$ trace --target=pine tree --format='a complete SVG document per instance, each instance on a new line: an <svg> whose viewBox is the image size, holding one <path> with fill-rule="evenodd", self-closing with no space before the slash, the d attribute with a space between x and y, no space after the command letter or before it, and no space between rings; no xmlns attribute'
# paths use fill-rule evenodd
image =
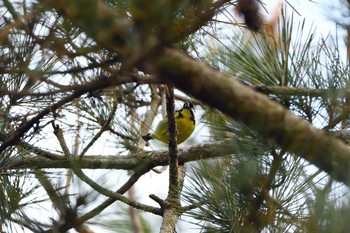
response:
<svg viewBox="0 0 350 233"><path fill-rule="evenodd" d="M294 17L298 12L289 3L278 5L269 21L263 20L264 6L260 1L239 0L171 1L162 0L150 1L140 0L102 1L98 0L20 1L5 0L0 3L0 156L0 203L0 230L6 232L65 232L69 231L86 232L102 231L121 232L181 232L178 223L189 216L191 226L202 232L343 232L348 229L350 172L350 161L348 121L350 111L348 84L349 63L341 56L344 48L342 39L330 36L318 39L313 28L308 28L305 21L298 22ZM175 109L188 99L196 106L197 129L202 127L209 131L203 140L190 139L179 147L176 142ZM134 186L142 185L142 178L150 174L157 177L162 171L157 166L169 166L169 185L158 184L167 194L165 198L154 194L147 197ZM151 131L156 123L167 114L169 120L167 149L160 149L156 143L147 148L141 136ZM150 215L160 216L160 226L154 229ZM153 200L153 206L139 200L138 195ZM349 32L347 22L337 22L343 30ZM241 15L242 22L234 21ZM342 2L348 12L348 3Z"/></svg>

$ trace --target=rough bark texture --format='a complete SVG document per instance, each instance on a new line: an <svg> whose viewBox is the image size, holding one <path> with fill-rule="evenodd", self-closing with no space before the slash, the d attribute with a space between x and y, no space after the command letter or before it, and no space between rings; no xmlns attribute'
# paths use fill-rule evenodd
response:
<svg viewBox="0 0 350 233"><path fill-rule="evenodd" d="M321 169L329 173L332 177L349 185L350 185L350 151L344 143L327 135L327 133L314 127L301 118L297 117L281 105L271 100L265 96L242 84L238 81L209 67L202 63L196 61L174 49L165 49L159 56L155 68L158 72L176 87L213 107L218 109L235 119L242 122L251 128L259 132L278 143L282 148L294 153L304 158Z"/></svg>
<svg viewBox="0 0 350 233"><path fill-rule="evenodd" d="M163 221L161 226L160 233L173 233L174 231L174 227L176 224L178 220L178 214L174 208L170 208L165 211L164 212L163 217Z"/></svg>

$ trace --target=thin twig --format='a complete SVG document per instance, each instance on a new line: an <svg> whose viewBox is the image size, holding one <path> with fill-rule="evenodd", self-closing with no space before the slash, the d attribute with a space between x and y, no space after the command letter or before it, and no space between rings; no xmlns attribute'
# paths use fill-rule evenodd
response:
<svg viewBox="0 0 350 233"><path fill-rule="evenodd" d="M87 151L91 148L91 147L101 136L108 128L115 115L117 109L118 103L119 102L115 99L113 103L113 106L111 111L107 119L103 124L100 130L94 136L80 154L79 159L82 160Z"/></svg>

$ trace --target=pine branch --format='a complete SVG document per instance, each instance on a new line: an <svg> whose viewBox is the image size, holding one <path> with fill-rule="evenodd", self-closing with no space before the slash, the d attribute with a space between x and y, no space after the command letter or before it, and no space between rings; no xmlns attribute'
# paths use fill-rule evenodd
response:
<svg viewBox="0 0 350 233"><path fill-rule="evenodd" d="M149 129L157 114L158 110L159 107L161 103L161 99L157 90L157 88L156 86L151 84L150 87L151 91L151 95L150 110L145 114L145 118L141 126L141 135L146 135L149 131ZM147 146L147 142L141 138L140 139L137 146L142 149L143 149L146 144Z"/></svg>
<svg viewBox="0 0 350 233"><path fill-rule="evenodd" d="M167 86L168 91L166 99L166 106L168 121L168 137L169 143L168 147L169 169L169 180L168 195L165 201L165 205L161 206L163 210L163 218L160 230L161 233L170 233L174 232L175 226L178 220L178 214L177 207L181 205L180 202L180 189L179 184L178 161L178 155L177 140L176 136L177 134L177 130L175 120L175 111L174 94L174 90L172 86Z"/></svg>
<svg viewBox="0 0 350 233"><path fill-rule="evenodd" d="M41 185L45 190L52 203L57 211L61 214L63 213L65 208L66 208L66 203L63 203L63 198L58 191L54 186L51 181L47 178L43 172L37 169L35 171L35 175L36 179L40 182Z"/></svg>
<svg viewBox="0 0 350 233"><path fill-rule="evenodd" d="M167 150L160 150L158 151L142 151L131 154L127 156L121 155L104 155L102 156L86 155L80 162L78 157L74 157L69 160L58 154L54 154L50 153L50 159L43 157L27 157L22 159L14 160L6 166L2 167L2 171L17 169L31 169L38 168L36 169L55 168L71 168L70 162L75 163L79 163L79 167L83 169L111 169L132 170L136 172L150 170L155 167L169 165ZM219 157L235 154L239 152L239 146L224 142L219 142L215 143L211 143L201 144L187 148L180 148L178 151L178 159L180 164L203 159ZM39 156L49 152L37 149ZM33 150L32 153L36 153Z"/></svg>
<svg viewBox="0 0 350 233"><path fill-rule="evenodd" d="M86 155L80 162L80 167L83 169L113 169L132 170L136 171L141 170L151 170L153 167L169 165L168 162L167 150L160 150L156 151L140 151L127 156L121 155L105 155L101 156L91 155ZM69 161L59 154L55 154L29 145L29 144L22 142L19 144L25 149L37 155L37 157L26 157L25 159L15 160L10 163L7 167L2 167L2 171L17 169L28 169L63 168L70 168ZM209 143L201 144L185 148L179 148L178 155L179 163L182 164L193 161L197 161L199 160L237 154L239 151L239 147L233 144L224 142L218 142L214 143ZM331 133L332 136L343 141L346 145L350 140L350 131L344 130L340 131L336 131ZM71 158L74 163L78 162L78 158Z"/></svg>
<svg viewBox="0 0 350 233"><path fill-rule="evenodd" d="M299 96L312 97L333 98L339 98L350 97L350 88L338 89L318 89L302 88L298 88L279 86L271 86L259 85L257 86L251 86L251 89L252 88L258 92L265 94L272 94L280 96Z"/></svg>
<svg viewBox="0 0 350 233"><path fill-rule="evenodd" d="M243 85L230 77L210 68L175 50L176 49L164 49L153 64L155 69L161 74L161 77L166 77L166 82L171 82L178 88L186 93L190 94L209 105L218 109L230 116L234 119L244 123L249 127L272 139L283 148L302 157L329 174L335 179L344 183L350 186L350 151L344 144L337 140L328 136L324 131L315 128L304 120L296 116L282 106L269 99L265 96Z"/></svg>
<svg viewBox="0 0 350 233"><path fill-rule="evenodd" d="M215 15L220 8L227 3L231 1L227 0L219 0L214 2L213 1L211 5L205 9L200 9L192 18L184 17L184 20L180 21L176 26L169 31L168 30L166 41L168 43L173 43L192 34L196 32L205 25L211 20L212 20Z"/></svg>
<svg viewBox="0 0 350 233"><path fill-rule="evenodd" d="M129 45L134 45L138 44L138 41L133 41L132 34L133 36L133 22L124 17L117 15L116 11L114 11L102 2L94 0L83 0L71 1L67 0L59 1L51 1L41 0L40 2L47 7L53 8L58 12L65 17L72 19L74 23L83 28L87 29L88 34L93 38L99 38L99 40L104 41L105 45L112 51L116 51L119 56L122 57L132 53L133 48ZM80 7L84 4L84 8Z"/></svg>
<svg viewBox="0 0 350 233"><path fill-rule="evenodd" d="M53 125L54 129L54 133L57 138L62 149L63 150L65 159L67 159L74 174L96 191L110 198L108 203L112 204L115 201L120 201L132 207L156 214L160 215L160 209L150 206L139 203L124 196L122 194L126 192L146 171L139 171L134 174L130 178L120 189L115 192L103 187L84 174L81 168L80 163L82 157L80 157L75 161L71 158L75 158L70 153L65 140L62 129L57 125ZM72 228L76 229L82 227L81 225L87 220L88 220L87 216L92 217L99 213L108 206L104 204L108 202L104 202L99 208L95 208L94 210L90 211L91 213L83 218L78 218L77 214L73 209L74 215L74 219L63 219L67 221L64 221L61 225L54 227L62 231L66 231ZM56 231L54 230L50 230L47 232ZM67 215L67 213L64 214Z"/></svg>
<svg viewBox="0 0 350 233"><path fill-rule="evenodd" d="M167 102L166 107L167 105L168 130L169 145L168 146L169 168L169 184L168 195L167 200L173 204L180 204L175 202L179 201L180 193L179 194L178 171L178 155L177 140L176 136L177 134L177 130L175 120L175 111L174 94L174 90L172 86L168 86Z"/></svg>
<svg viewBox="0 0 350 233"><path fill-rule="evenodd" d="M129 205L131 207L133 207L137 209L145 211L150 212L157 215L161 215L161 210L158 208L153 207L145 205L142 204L131 200L130 199L123 196L116 195L112 195L99 205L87 213L78 218L77 221L79 223L83 223L99 214L105 209L118 200ZM126 192L138 179L142 174L136 174L135 172L135 174L131 176L127 182L120 188L115 192L118 194L122 194ZM122 199L119 198L122 197Z"/></svg>

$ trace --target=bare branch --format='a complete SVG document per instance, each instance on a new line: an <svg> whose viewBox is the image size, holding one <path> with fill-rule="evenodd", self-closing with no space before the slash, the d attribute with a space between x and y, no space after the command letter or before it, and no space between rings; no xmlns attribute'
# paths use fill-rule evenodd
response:
<svg viewBox="0 0 350 233"><path fill-rule="evenodd" d="M86 155L80 162L74 157L70 159L72 163L79 163L80 168L85 169L110 169L133 170L136 172L141 171L148 171L157 166L162 166L169 165L167 150L161 150L157 151L142 151L131 154L127 156L121 155L110 155L98 156ZM201 144L187 148L178 149L179 163L182 164L193 161L210 158L221 157L227 155L233 155L239 152L239 148L235 145L231 145L225 142L220 142L216 143ZM47 168L71 168L70 161L60 155L52 154L49 158L41 157L28 157L13 162L6 167L1 167L2 171L17 169L34 168L42 169ZM41 149L40 154L45 154Z"/></svg>
<svg viewBox="0 0 350 233"><path fill-rule="evenodd" d="M174 232L175 227L179 217L177 207L181 206L180 201L180 194L178 166L178 160L177 137L176 138L177 132L175 118L174 87L167 85L168 92L166 98L166 106L168 122L168 140L169 142L168 147L169 169L169 182L168 195L165 201L166 205L162 206L163 210L163 218L160 233Z"/></svg>

